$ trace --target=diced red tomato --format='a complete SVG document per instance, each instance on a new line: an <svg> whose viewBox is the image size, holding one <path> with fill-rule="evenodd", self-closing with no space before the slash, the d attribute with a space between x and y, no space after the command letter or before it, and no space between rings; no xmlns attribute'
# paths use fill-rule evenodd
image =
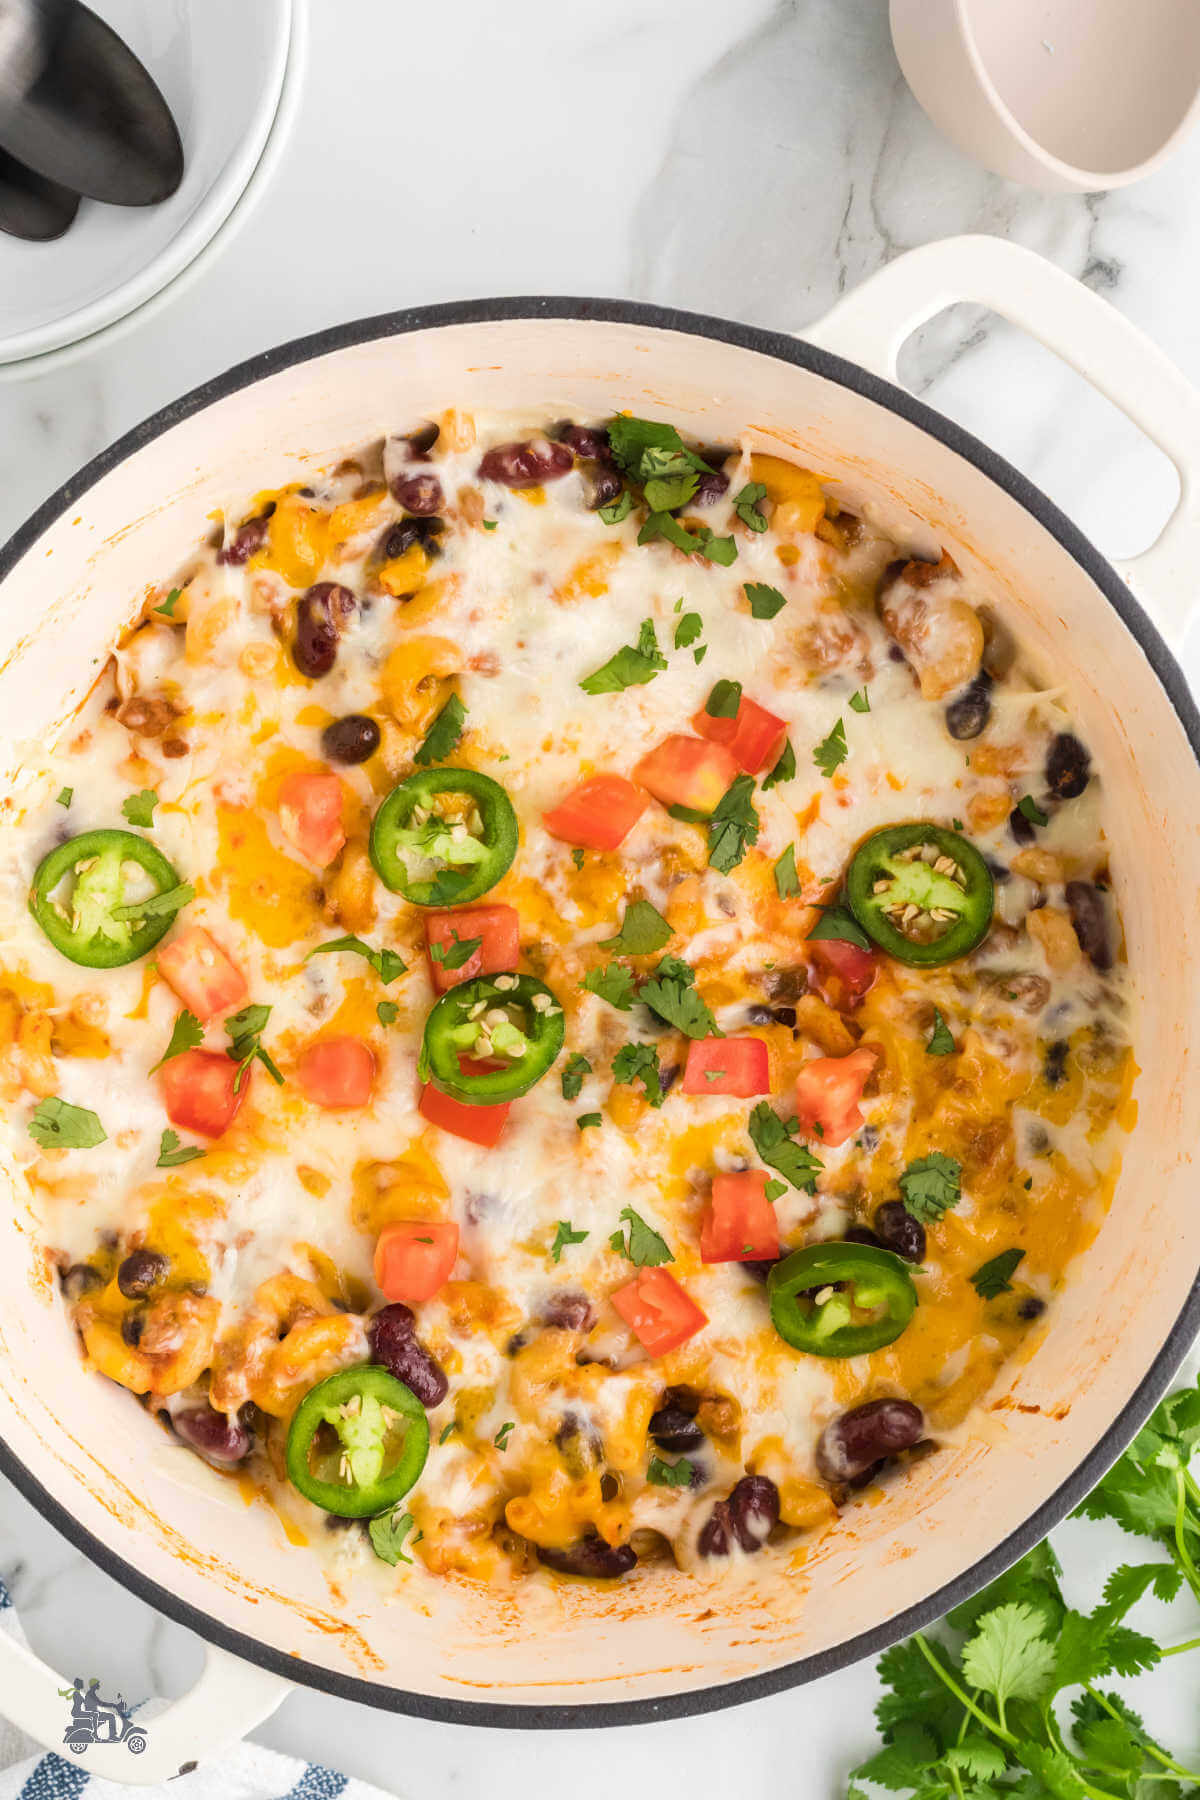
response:
<svg viewBox="0 0 1200 1800"><path fill-rule="evenodd" d="M641 1268L635 1278L611 1296L613 1306L630 1327L651 1356L661 1356L681 1345L707 1324L707 1317L682 1286L662 1267Z"/></svg>
<svg viewBox="0 0 1200 1800"><path fill-rule="evenodd" d="M809 954L816 967L818 984L825 998L833 1005L848 1009L856 1005L871 987L879 970L875 954L843 940L831 939L809 940Z"/></svg>
<svg viewBox="0 0 1200 1800"><path fill-rule="evenodd" d="M206 930L198 925L183 929L156 953L158 970L188 1010L200 1021L231 1011L245 1000L248 990L245 977Z"/></svg>
<svg viewBox="0 0 1200 1800"><path fill-rule="evenodd" d="M702 1220L700 1242L702 1260L706 1263L776 1260L780 1253L780 1238L775 1210L765 1193L769 1177L765 1170L751 1169L736 1173L717 1173L713 1178L711 1200Z"/></svg>
<svg viewBox="0 0 1200 1800"><path fill-rule="evenodd" d="M457 1223L410 1220L388 1224L378 1238L374 1256L374 1276L377 1284L389 1302L420 1303L432 1298L449 1278L458 1254L459 1230Z"/></svg>
<svg viewBox="0 0 1200 1800"><path fill-rule="evenodd" d="M464 1104L444 1094L430 1084L423 1088L419 1103L419 1112L428 1122L463 1139L485 1147L492 1147L498 1142L507 1122L511 1103L486 1106Z"/></svg>
<svg viewBox="0 0 1200 1800"><path fill-rule="evenodd" d="M343 785L337 774L299 772L287 776L280 786L278 800L280 823L283 834L292 845L314 864L324 868L332 863L346 842L342 821Z"/></svg>
<svg viewBox="0 0 1200 1800"><path fill-rule="evenodd" d="M737 760L728 748L704 739L684 734L671 734L641 759L633 771L634 779L666 807L676 805L707 815L713 811L739 772Z"/></svg>
<svg viewBox="0 0 1200 1800"><path fill-rule="evenodd" d="M605 851L617 848L640 817L646 806L645 795L624 776L603 774L589 778L568 793L558 805L542 817L545 828L554 837L574 845Z"/></svg>
<svg viewBox="0 0 1200 1800"><path fill-rule="evenodd" d="M751 1037L727 1037L722 1039L709 1038L689 1041L682 1091L689 1094L713 1094L746 1097L770 1093L768 1048L764 1041Z"/></svg>
<svg viewBox="0 0 1200 1800"><path fill-rule="evenodd" d="M803 1065L796 1081L797 1116L800 1128L830 1147L841 1146L863 1126L863 1116L858 1104L864 1088L878 1061L878 1053L873 1049L862 1047L845 1056L812 1059Z"/></svg>
<svg viewBox="0 0 1200 1800"><path fill-rule="evenodd" d="M475 939L481 939L479 948L458 968L447 969L430 955L429 966L434 987L439 993L481 975L516 970L519 956L519 915L512 906L494 905L426 915L426 934L429 951L437 944L452 952L456 945Z"/></svg>
<svg viewBox="0 0 1200 1800"><path fill-rule="evenodd" d="M355 1108L365 1106L370 1100L376 1069L376 1060L368 1045L356 1036L339 1036L319 1040L309 1045L301 1052L297 1065L297 1079L308 1100L326 1109Z"/></svg>
<svg viewBox="0 0 1200 1800"><path fill-rule="evenodd" d="M692 728L704 738L727 747L734 756L741 771L754 775L778 762L787 733L787 723L743 694L735 718L711 717L702 709L692 719Z"/></svg>
<svg viewBox="0 0 1200 1800"><path fill-rule="evenodd" d="M169 1060L157 1073L167 1114L172 1124L182 1130L213 1138L221 1136L230 1126L250 1086L251 1069L244 1069L240 1092L233 1091L238 1072L238 1064L226 1054L192 1049Z"/></svg>

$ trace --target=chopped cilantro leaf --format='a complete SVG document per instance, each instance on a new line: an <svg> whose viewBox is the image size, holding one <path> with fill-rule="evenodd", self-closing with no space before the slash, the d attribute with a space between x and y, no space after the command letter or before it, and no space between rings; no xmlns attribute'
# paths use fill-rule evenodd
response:
<svg viewBox="0 0 1200 1800"><path fill-rule="evenodd" d="M848 749L843 720L839 718L826 738L813 749L813 761L823 776L830 778L845 759L848 753Z"/></svg>
<svg viewBox="0 0 1200 1800"><path fill-rule="evenodd" d="M657 1051L652 1044L638 1042L623 1044L612 1061L612 1072L615 1083L631 1085L635 1080L642 1083L646 1099L653 1108L660 1108L664 1099Z"/></svg>
<svg viewBox="0 0 1200 1800"><path fill-rule="evenodd" d="M405 1540L415 1522L413 1514L406 1512L401 1514L396 1508L371 1519L368 1527L371 1544L376 1556L386 1563L393 1566L401 1562L412 1564L413 1558L406 1553L403 1547Z"/></svg>
<svg viewBox="0 0 1200 1800"><path fill-rule="evenodd" d="M1048 815L1037 804L1031 795L1027 794L1018 802L1017 811L1024 816L1027 821L1036 826L1043 827L1049 823Z"/></svg>
<svg viewBox="0 0 1200 1800"><path fill-rule="evenodd" d="M551 1258L556 1264L560 1261L563 1250L569 1246L584 1241L590 1234L586 1231L575 1231L569 1222L560 1220L557 1224L556 1233L551 1250Z"/></svg>
<svg viewBox="0 0 1200 1800"><path fill-rule="evenodd" d="M754 789L754 778L747 773L736 777L712 814L708 837L708 864L723 873L728 873L743 860L747 847L756 843L759 833L759 817L751 802Z"/></svg>
<svg viewBox="0 0 1200 1800"><path fill-rule="evenodd" d="M181 1141L178 1135L173 1129L167 1128L162 1131L156 1167L165 1168L180 1166L204 1156L206 1151L198 1145L181 1146Z"/></svg>
<svg viewBox="0 0 1200 1800"><path fill-rule="evenodd" d="M463 939L459 938L457 931L452 928L452 944L431 944L429 953L432 962L449 972L462 968L482 945L482 937Z"/></svg>
<svg viewBox="0 0 1200 1800"><path fill-rule="evenodd" d="M646 955L662 949L672 936L672 929L668 923L648 901L637 900L627 904L620 930L614 937L600 941L599 947L628 955Z"/></svg>
<svg viewBox="0 0 1200 1800"><path fill-rule="evenodd" d="M399 1008L395 1002L384 1000L377 1004L376 1011L380 1024L386 1027L394 1023L399 1013Z"/></svg>
<svg viewBox="0 0 1200 1800"><path fill-rule="evenodd" d="M628 687L647 683L669 665L659 650L653 621L647 619L642 625L637 645L621 647L608 661L578 684L585 693L596 695L623 691Z"/></svg>
<svg viewBox="0 0 1200 1800"><path fill-rule="evenodd" d="M647 1472L647 1482L651 1485L656 1485L671 1488L686 1488L690 1486L694 1471L694 1466L685 1456L681 1456L673 1463L664 1460L656 1455L650 1455Z"/></svg>
<svg viewBox="0 0 1200 1800"><path fill-rule="evenodd" d="M851 911L845 905L837 904L822 908L820 917L807 936L810 941L835 940L848 942L867 952L871 949L870 941Z"/></svg>
<svg viewBox="0 0 1200 1800"><path fill-rule="evenodd" d="M169 618L173 618L176 605L181 597L182 589L174 588L168 594L165 599L154 608L154 612Z"/></svg>
<svg viewBox="0 0 1200 1800"><path fill-rule="evenodd" d="M760 503L767 495L765 484L752 482L746 484L733 500L734 511L739 519L751 530L757 533L763 533L767 528L767 518L759 509Z"/></svg>
<svg viewBox="0 0 1200 1800"><path fill-rule="evenodd" d="M573 1100L579 1097L586 1074L592 1073L592 1065L586 1057L579 1053L572 1053L561 1071L561 1089L564 1100Z"/></svg>
<svg viewBox="0 0 1200 1800"><path fill-rule="evenodd" d="M632 511L634 502L632 492L626 487L617 498L598 509L598 516L607 525L613 525L622 522Z"/></svg>
<svg viewBox="0 0 1200 1800"><path fill-rule="evenodd" d="M604 1000L618 1010L630 1010L634 1001L635 986L632 974L623 964L611 963L601 969L593 969L585 976L582 984L583 988Z"/></svg>
<svg viewBox="0 0 1200 1800"><path fill-rule="evenodd" d="M654 1267L673 1262L674 1258L663 1238L647 1224L632 1207L624 1207L618 1217L628 1225L627 1236L619 1230L610 1238L610 1244L638 1267Z"/></svg>
<svg viewBox="0 0 1200 1800"><path fill-rule="evenodd" d="M786 739L776 764L762 782L764 791L771 789L785 781L793 779L797 771L795 754L790 739Z"/></svg>
<svg viewBox="0 0 1200 1800"><path fill-rule="evenodd" d="M584 848L576 846L571 852L571 858L574 865L577 870L582 870L584 865Z"/></svg>
<svg viewBox="0 0 1200 1800"><path fill-rule="evenodd" d="M681 649L689 647L698 639L703 628L703 623L700 613L689 612L682 615L676 626L674 637L674 648Z"/></svg>
<svg viewBox="0 0 1200 1800"><path fill-rule="evenodd" d="M260 1061L277 1085L283 1085L284 1078L271 1057L261 1044L261 1034L269 1018L272 1009L269 1005L250 1004L224 1022L232 1043L225 1053L239 1065L233 1089L235 1093L240 1091L251 1063L256 1060Z"/></svg>
<svg viewBox="0 0 1200 1800"><path fill-rule="evenodd" d="M748 1126L750 1137L762 1161L775 1170L795 1188L811 1195L816 1192L816 1177L825 1166L808 1148L795 1142L796 1121L784 1122L767 1101L760 1101L751 1112Z"/></svg>
<svg viewBox="0 0 1200 1800"><path fill-rule="evenodd" d="M851 710L861 714L869 713L871 709L867 687L865 686L860 690L856 691L850 698L848 703Z"/></svg>
<svg viewBox="0 0 1200 1800"><path fill-rule="evenodd" d="M433 722L424 740L414 755L414 762L422 766L444 761L453 753L461 738L466 717L466 710L457 694L451 694Z"/></svg>
<svg viewBox="0 0 1200 1800"><path fill-rule="evenodd" d="M936 1222L948 1210L956 1206L961 1198L961 1166L958 1161L934 1150L929 1156L910 1162L900 1177L899 1185L906 1209L922 1223Z"/></svg>
<svg viewBox="0 0 1200 1800"><path fill-rule="evenodd" d="M714 686L709 695L705 705L705 712L709 717L736 719L740 707L742 694L741 683L721 678Z"/></svg>
<svg viewBox="0 0 1200 1800"><path fill-rule="evenodd" d="M34 1109L28 1125L29 1135L43 1148L93 1148L106 1141L107 1135L96 1113L63 1100L59 1097L46 1097Z"/></svg>
<svg viewBox="0 0 1200 1800"><path fill-rule="evenodd" d="M151 1073L176 1057L200 1046L204 1037L204 1028L200 1020L185 1008L176 1018L168 1045L158 1063L152 1066Z"/></svg>
<svg viewBox="0 0 1200 1800"><path fill-rule="evenodd" d="M577 1116L576 1123L579 1131L602 1126L602 1116L600 1112L593 1112Z"/></svg>
<svg viewBox="0 0 1200 1800"><path fill-rule="evenodd" d="M651 979L643 984L637 997L658 1017L693 1039L724 1036L707 1005L696 991L694 970L685 962L675 957L665 957L658 965Z"/></svg>
<svg viewBox="0 0 1200 1800"><path fill-rule="evenodd" d="M800 892L800 883L796 867L794 845L789 844L774 865L774 877L778 896L782 899L791 898Z"/></svg>
<svg viewBox="0 0 1200 1800"><path fill-rule="evenodd" d="M763 583L745 583L744 592L749 603L752 617L758 620L769 620L774 618L787 603L786 597L776 587Z"/></svg>
<svg viewBox="0 0 1200 1800"><path fill-rule="evenodd" d="M309 956L337 953L350 953L362 956L375 971L385 986L407 971L407 965L397 953L385 947L376 949L357 936L344 936L320 945L309 952Z"/></svg>
<svg viewBox="0 0 1200 1800"><path fill-rule="evenodd" d="M70 808L73 798L73 788L64 786L56 797L56 803L66 809Z"/></svg>
<svg viewBox="0 0 1200 1800"><path fill-rule="evenodd" d="M493 1441L496 1447L502 1451L506 1448L509 1437L516 1427L515 1421L510 1421L502 1424Z"/></svg>
<svg viewBox="0 0 1200 1800"><path fill-rule="evenodd" d="M1012 1248L1001 1253L984 1263L971 1277L972 1284L983 1299L988 1300L1012 1290L1011 1277L1024 1258L1025 1253L1022 1249Z"/></svg>
<svg viewBox="0 0 1200 1800"><path fill-rule="evenodd" d="M946 1024L939 1009L935 1008L933 1029L926 1046L926 1054L938 1056L953 1054L956 1048L953 1036Z"/></svg>
<svg viewBox="0 0 1200 1800"><path fill-rule="evenodd" d="M152 828L154 823L154 812L159 799L155 790L144 789L128 797L123 803L121 811L128 823L146 829Z"/></svg>

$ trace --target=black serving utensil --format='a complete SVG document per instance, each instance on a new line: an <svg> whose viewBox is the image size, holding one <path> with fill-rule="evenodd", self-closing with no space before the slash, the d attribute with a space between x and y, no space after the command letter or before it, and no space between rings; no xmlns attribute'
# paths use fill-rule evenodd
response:
<svg viewBox="0 0 1200 1800"><path fill-rule="evenodd" d="M78 193L33 172L0 149L0 232L33 241L44 242L61 236L74 220L81 200Z"/></svg>
<svg viewBox="0 0 1200 1800"><path fill-rule="evenodd" d="M160 202L175 191L183 177L184 157L178 130L163 96L142 63L114 31L78 0L0 0L0 147L43 178L97 200L136 207Z"/></svg>

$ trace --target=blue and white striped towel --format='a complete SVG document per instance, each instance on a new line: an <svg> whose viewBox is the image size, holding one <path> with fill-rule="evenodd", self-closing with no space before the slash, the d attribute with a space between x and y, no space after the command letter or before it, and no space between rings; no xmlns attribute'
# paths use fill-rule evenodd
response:
<svg viewBox="0 0 1200 1800"><path fill-rule="evenodd" d="M48 1753L0 1716L0 1800L128 1800L135 1794L149 1800L390 1800L381 1790L322 1766L303 1761L245 1742L215 1763L203 1765L193 1773L152 1788L129 1788L89 1774L85 1766L54 1753ZM0 1581L0 1627L25 1640L10 1597ZM153 1703L146 1708L147 1719L153 1716Z"/></svg>

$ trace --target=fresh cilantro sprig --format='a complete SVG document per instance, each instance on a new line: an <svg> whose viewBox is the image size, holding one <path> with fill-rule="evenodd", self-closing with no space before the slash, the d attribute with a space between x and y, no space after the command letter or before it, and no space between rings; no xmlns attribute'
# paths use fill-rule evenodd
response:
<svg viewBox="0 0 1200 1800"><path fill-rule="evenodd" d="M610 1247L639 1267L654 1267L673 1262L674 1257L664 1239L631 1207L624 1207L618 1217L628 1225L627 1232L619 1227L609 1238Z"/></svg>
<svg viewBox="0 0 1200 1800"><path fill-rule="evenodd" d="M636 1080L641 1082L646 1099L653 1108L660 1108L665 1097L661 1082L661 1074L657 1050L650 1043L632 1042L621 1046L612 1062L613 1079L617 1084L632 1085Z"/></svg>
<svg viewBox="0 0 1200 1800"><path fill-rule="evenodd" d="M1011 1278L1024 1258L1026 1252L1014 1247L999 1253L982 1265L970 1277L972 1284L982 1299L989 1300L1013 1290Z"/></svg>
<svg viewBox="0 0 1200 1800"><path fill-rule="evenodd" d="M1110 1677L1130 1678L1200 1645L1197 1634L1167 1647L1126 1623L1129 1612L1148 1595L1171 1604L1186 1587L1200 1601L1200 1489L1190 1469L1200 1449L1200 1388L1193 1386L1165 1400L1129 1449L1078 1511L1088 1518L1108 1518L1155 1544L1158 1560L1120 1566L1107 1578L1100 1605L1087 1613L1068 1607L1061 1586L1062 1568L1048 1542L1039 1546L978 1595L951 1612L943 1628L920 1634L885 1653L877 1668L885 1691L876 1710L883 1748L852 1771L846 1800L865 1800L861 1783L937 1800L1143 1800L1154 1794L1177 1800L1200 1782L1200 1771L1173 1757L1124 1698L1101 1685Z"/></svg>
<svg viewBox="0 0 1200 1800"><path fill-rule="evenodd" d="M613 937L600 941L599 947L627 955L648 955L662 949L672 936L672 928L659 912L646 900L636 900L627 904L620 929Z"/></svg>
<svg viewBox="0 0 1200 1800"><path fill-rule="evenodd" d="M579 1097L585 1076L592 1072L592 1065L586 1057L579 1053L572 1053L563 1067L561 1074L561 1089L564 1100L573 1100Z"/></svg>
<svg viewBox="0 0 1200 1800"><path fill-rule="evenodd" d="M775 764L762 783L763 790L766 791L794 778L797 772L795 753L790 739L786 739L782 750Z"/></svg>
<svg viewBox="0 0 1200 1800"><path fill-rule="evenodd" d="M179 1136L173 1129L167 1128L161 1134L159 1153L156 1163L157 1168L170 1168L180 1166L205 1156L205 1150L197 1145L182 1146Z"/></svg>
<svg viewBox="0 0 1200 1800"><path fill-rule="evenodd" d="M686 1456L680 1456L673 1464L655 1455L651 1455L647 1469L647 1484L671 1488L689 1488L694 1475L694 1465Z"/></svg>
<svg viewBox="0 0 1200 1800"><path fill-rule="evenodd" d="M759 817L752 803L755 779L746 773L736 777L716 807L709 822L708 841L708 864L722 873L728 873L742 861L748 847L756 843L759 833Z"/></svg>
<svg viewBox="0 0 1200 1800"><path fill-rule="evenodd" d="M961 1164L956 1160L936 1150L927 1156L910 1162L899 1178L901 1194L907 1211L924 1224L937 1222L945 1212L955 1207L961 1199Z"/></svg>
<svg viewBox="0 0 1200 1800"><path fill-rule="evenodd" d="M29 1135L43 1148L67 1149L72 1148L86 1149L95 1147L106 1141L107 1135L96 1113L55 1096L40 1101L33 1111L28 1124Z"/></svg>
<svg viewBox="0 0 1200 1800"><path fill-rule="evenodd" d="M146 829L152 828L154 824L154 814L158 801L158 794L152 789L144 789L126 798L122 805L122 813L128 823Z"/></svg>
<svg viewBox="0 0 1200 1800"><path fill-rule="evenodd" d="M284 1077L261 1042L261 1035L266 1026L272 1009L269 1005L251 1004L225 1021L231 1044L225 1053L239 1065L234 1084L234 1093L240 1092L251 1063L256 1060L260 1061L277 1085L284 1085Z"/></svg>
<svg viewBox="0 0 1200 1800"><path fill-rule="evenodd" d="M453 752L461 739L466 719L466 709L457 695L452 693L437 715L422 743L414 754L414 762L423 766L445 761Z"/></svg>
<svg viewBox="0 0 1200 1800"><path fill-rule="evenodd" d="M394 951L386 947L376 949L357 936L344 936L316 946L308 956L339 953L349 953L361 956L369 963L385 986L407 971L407 966L403 959Z"/></svg>
<svg viewBox="0 0 1200 1800"><path fill-rule="evenodd" d="M168 1044L161 1058L151 1069L152 1073L169 1061L201 1045L204 1037L204 1027L198 1018L185 1008L176 1017Z"/></svg>
<svg viewBox="0 0 1200 1800"><path fill-rule="evenodd" d="M589 1235L587 1230L576 1231L568 1221L559 1220L557 1224L555 1237L550 1252L551 1260L557 1264L561 1259L564 1248L584 1241Z"/></svg>
<svg viewBox="0 0 1200 1800"><path fill-rule="evenodd" d="M691 1039L724 1036L709 1008L695 988L695 973L689 964L676 957L668 956L659 962L651 979L643 984L638 994L639 1000L668 1025L672 1025Z"/></svg>
<svg viewBox="0 0 1200 1800"><path fill-rule="evenodd" d="M592 696L623 691L631 686L644 685L668 667L667 659L661 654L653 621L647 618L641 626L636 646L623 646L608 661L578 683L581 690Z"/></svg>
<svg viewBox="0 0 1200 1800"><path fill-rule="evenodd" d="M848 748L843 720L839 717L829 734L813 750L813 760L822 775L828 780L845 760L848 754Z"/></svg>
<svg viewBox="0 0 1200 1800"><path fill-rule="evenodd" d="M767 497L767 487L761 483L753 482L745 485L733 499L733 506L736 515L750 530L759 533L766 532L768 520L761 510L760 502Z"/></svg>
<svg viewBox="0 0 1200 1800"><path fill-rule="evenodd" d="M762 1161L779 1172L793 1187L810 1195L815 1194L817 1176L825 1166L808 1147L794 1141L799 1123L794 1119L784 1121L766 1101L760 1101L750 1115L748 1128L752 1142Z"/></svg>
<svg viewBox="0 0 1200 1800"><path fill-rule="evenodd" d="M452 927L452 942L448 944L437 943L431 944L429 954L432 962L448 972L452 972L462 968L481 947L483 938L478 937L462 939Z"/></svg>

